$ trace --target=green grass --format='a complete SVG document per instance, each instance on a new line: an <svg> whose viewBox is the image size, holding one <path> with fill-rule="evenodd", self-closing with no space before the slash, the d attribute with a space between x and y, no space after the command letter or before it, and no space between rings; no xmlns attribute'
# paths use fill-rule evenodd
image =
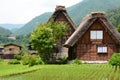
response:
<svg viewBox="0 0 120 80"><path fill-rule="evenodd" d="M0 61L0 77L7 76L16 75L17 74L21 74L33 71L40 69L41 68L40 64L39 66L28 67L30 66L19 64L14 65L10 64L7 64L8 61Z"/></svg>
<svg viewBox="0 0 120 80"><path fill-rule="evenodd" d="M114 70L110 65L106 64L84 64L80 65L40 65L41 69L36 71L24 74L12 76L10 77L1 78L0 80L120 80L120 72L119 70L115 71Z"/></svg>

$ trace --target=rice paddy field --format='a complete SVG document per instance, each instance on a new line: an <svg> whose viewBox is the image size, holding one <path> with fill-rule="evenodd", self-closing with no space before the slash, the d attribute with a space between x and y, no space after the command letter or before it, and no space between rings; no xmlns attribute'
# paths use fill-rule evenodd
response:
<svg viewBox="0 0 120 80"><path fill-rule="evenodd" d="M40 69L35 71L23 74L19 74L11 76L4 76L0 77L0 80L120 80L120 72L119 68L116 72L113 67L107 64L90 64L74 65L69 64L67 65L42 65L38 66L40 67ZM0 71L3 69L0 67L1 68ZM8 70L10 70L9 68ZM1 72L0 74L1 76Z"/></svg>
<svg viewBox="0 0 120 80"><path fill-rule="evenodd" d="M15 65L11 65L7 63L9 61L0 61L0 80L1 80L1 77L5 76L9 76L13 75L26 73L35 71L40 69L42 67L39 65L36 66L30 67L26 65L19 64Z"/></svg>

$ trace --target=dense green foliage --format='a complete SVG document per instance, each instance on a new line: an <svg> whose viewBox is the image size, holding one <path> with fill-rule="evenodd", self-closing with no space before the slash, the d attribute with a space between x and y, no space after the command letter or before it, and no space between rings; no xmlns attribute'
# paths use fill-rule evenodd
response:
<svg viewBox="0 0 120 80"><path fill-rule="evenodd" d="M119 23L116 29L120 34L120 25Z"/></svg>
<svg viewBox="0 0 120 80"><path fill-rule="evenodd" d="M67 58L63 57L65 58L59 58L56 60L57 64L67 64L67 60L68 62Z"/></svg>
<svg viewBox="0 0 120 80"><path fill-rule="evenodd" d="M22 46L22 45L30 43L29 42L30 34L26 35L18 35L16 36L16 40L8 39L8 38L7 34L6 36L2 35L0 37L0 45L6 45L4 44L14 43Z"/></svg>
<svg viewBox="0 0 120 80"><path fill-rule="evenodd" d="M30 36L30 34L26 34L28 35L17 35L16 38L15 43L16 43L20 45L28 44L30 41L29 42Z"/></svg>
<svg viewBox="0 0 120 80"><path fill-rule="evenodd" d="M52 59L47 63L50 64L67 64L68 60L66 57L62 57L64 58Z"/></svg>
<svg viewBox="0 0 120 80"><path fill-rule="evenodd" d="M114 68L115 66L115 69L116 71L118 66L120 69L120 53L114 53L111 58L110 57L109 64L111 64Z"/></svg>
<svg viewBox="0 0 120 80"><path fill-rule="evenodd" d="M8 39L7 36L0 36L0 45L8 44L9 43L14 42L14 40Z"/></svg>
<svg viewBox="0 0 120 80"><path fill-rule="evenodd" d="M16 60L12 60L8 61L8 64L20 64L20 61Z"/></svg>
<svg viewBox="0 0 120 80"><path fill-rule="evenodd" d="M72 60L72 64L76 64L79 65L83 63L79 60L77 59L76 59L74 60Z"/></svg>
<svg viewBox="0 0 120 80"><path fill-rule="evenodd" d="M108 19L112 22L112 24L116 27L120 27L120 7L118 8L109 10L106 12L107 14ZM117 29L119 32L119 28Z"/></svg>
<svg viewBox="0 0 120 80"><path fill-rule="evenodd" d="M19 60L23 59L22 58L22 55L20 54L16 54L15 56L14 54L14 59Z"/></svg>
<svg viewBox="0 0 120 80"><path fill-rule="evenodd" d="M21 75L12 76L4 78L0 78L2 79L7 80L120 80L120 72L118 69L115 73L114 70L111 66L110 66L106 64L83 64L81 65L43 65L39 66L42 68L39 70L34 72L28 73Z"/></svg>
<svg viewBox="0 0 120 80"><path fill-rule="evenodd" d="M40 64L44 64L44 62L38 57L40 56L34 55L24 55L22 58L22 63L23 65L27 65L32 66Z"/></svg>
<svg viewBox="0 0 120 80"><path fill-rule="evenodd" d="M35 29L31 36L31 42L33 46L38 52L43 61L46 61L44 62L48 61L49 57L50 57L50 53L52 53L52 50L54 42L55 41L52 33L52 29L50 28L44 27L46 26L41 24L40 26Z"/></svg>
<svg viewBox="0 0 120 80"><path fill-rule="evenodd" d="M94 11L94 12L97 11L105 11L105 12L111 9L114 9L120 7L120 0L83 0L83 1L79 3L68 8L67 9L68 12L71 17L76 24L79 25L84 16ZM33 30L37 25L37 23L42 23L47 21L50 17L52 13L48 12L50 13L45 13L39 16L38 16L29 22L23 27L17 31L16 30L16 34L27 34L33 31ZM112 13L107 13L110 14Z"/></svg>
<svg viewBox="0 0 120 80"><path fill-rule="evenodd" d="M70 7L69 9L68 7L68 11L71 17L75 22L78 26L79 25L83 17L92 12L99 11L104 11L105 12L110 9L114 9L120 7L119 3L120 5L120 0L83 0L82 2Z"/></svg>
<svg viewBox="0 0 120 80"><path fill-rule="evenodd" d="M40 24L33 32L31 35L31 36L30 40L34 48L35 49L37 50L41 58L44 62L48 62L50 57L53 52L52 53L54 44L59 44L60 41L59 41L65 33L66 29L67 29L67 25L63 23L55 22L51 22L53 21L49 22L48 22L44 24Z"/></svg>

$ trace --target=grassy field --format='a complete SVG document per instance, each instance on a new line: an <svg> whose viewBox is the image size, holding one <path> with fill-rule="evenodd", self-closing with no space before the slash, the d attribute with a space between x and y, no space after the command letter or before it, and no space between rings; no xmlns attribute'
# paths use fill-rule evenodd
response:
<svg viewBox="0 0 120 80"><path fill-rule="evenodd" d="M18 74L20 74L30 72L37 70L38 70L42 67L40 65L38 66L29 67L21 64L17 65L19 64L15 65L11 65L6 63L9 61L0 61L0 77L13 75ZM0 78L0 80L1 80L1 79Z"/></svg>
<svg viewBox="0 0 120 80"><path fill-rule="evenodd" d="M120 80L120 72L119 70L115 71L114 70L110 65L106 64L83 64L81 65L41 65L40 67L41 69L36 71L24 74L12 76L1 78L0 79L1 80Z"/></svg>

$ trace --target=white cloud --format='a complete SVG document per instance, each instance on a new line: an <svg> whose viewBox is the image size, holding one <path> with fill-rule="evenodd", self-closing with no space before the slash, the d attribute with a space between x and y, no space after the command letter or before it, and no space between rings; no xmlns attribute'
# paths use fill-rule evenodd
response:
<svg viewBox="0 0 120 80"><path fill-rule="evenodd" d="M55 7L57 6L55 5L65 5L67 7L71 6L81 1L82 0L0 0L0 23L25 23L27 22L33 18L45 12L54 11Z"/></svg>

